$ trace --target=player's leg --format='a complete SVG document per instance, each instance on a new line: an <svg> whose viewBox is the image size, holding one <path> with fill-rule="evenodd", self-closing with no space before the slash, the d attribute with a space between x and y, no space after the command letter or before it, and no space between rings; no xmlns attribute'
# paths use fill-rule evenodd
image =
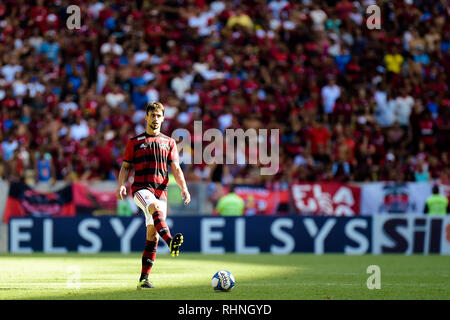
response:
<svg viewBox="0 0 450 320"><path fill-rule="evenodd" d="M165 215L163 209L160 205L159 202L156 201L151 203L148 207L148 211L151 215L153 219L153 223L155 227L156 230L163 240L169 245L172 238L169 227L168 226L166 222Z"/></svg>
<svg viewBox="0 0 450 320"><path fill-rule="evenodd" d="M178 256L179 252L179 248L183 242L183 237L181 233L177 233L173 238L171 235L170 230L166 222L166 218L167 206L165 202L161 201L155 201L148 207L148 211L152 214L154 225L158 233L168 245L170 250L170 254L173 256Z"/></svg>
<svg viewBox="0 0 450 320"><path fill-rule="evenodd" d="M145 283L149 281L148 280L149 275L155 261L159 236L155 229L154 225L146 225L147 229L146 242L144 250L142 256L142 262L141 275L139 281L144 286L154 287L149 283Z"/></svg>
<svg viewBox="0 0 450 320"><path fill-rule="evenodd" d="M151 215L148 211L148 203L144 200L149 200L149 196L144 192L139 191L135 193L133 198L137 206L143 211L145 216L146 232L146 241L144 250L142 254L141 274L137 288L138 289L154 288L154 286L148 281L148 277L153 266L156 256L156 251L159 237L156 229L153 224L153 220Z"/></svg>
<svg viewBox="0 0 450 320"><path fill-rule="evenodd" d="M156 230L161 237L166 243L169 246L170 252L172 256L178 256L179 252L179 248L183 242L183 236L179 233L172 237L170 230L166 222L167 206L167 202L162 200L157 199L149 190L144 189L136 192L134 198L137 205L142 208L145 214L146 220L146 225L154 225Z"/></svg>

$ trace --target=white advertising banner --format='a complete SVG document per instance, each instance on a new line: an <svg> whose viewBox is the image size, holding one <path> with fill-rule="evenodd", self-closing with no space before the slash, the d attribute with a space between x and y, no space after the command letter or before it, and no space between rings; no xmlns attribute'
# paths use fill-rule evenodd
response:
<svg viewBox="0 0 450 320"><path fill-rule="evenodd" d="M372 217L372 254L379 254L393 253L397 254L435 254L450 255L450 216L430 216L425 214L421 216L417 215L391 214L393 215L376 215Z"/></svg>
<svg viewBox="0 0 450 320"><path fill-rule="evenodd" d="M362 184L361 203L361 215L388 214L400 213L417 214L423 214L426 200L432 193L432 184L430 183L410 182L401 184L389 182L375 182L375 183Z"/></svg>
<svg viewBox="0 0 450 320"><path fill-rule="evenodd" d="M441 254L450 255L450 216L448 215L443 218L442 232L441 243Z"/></svg>

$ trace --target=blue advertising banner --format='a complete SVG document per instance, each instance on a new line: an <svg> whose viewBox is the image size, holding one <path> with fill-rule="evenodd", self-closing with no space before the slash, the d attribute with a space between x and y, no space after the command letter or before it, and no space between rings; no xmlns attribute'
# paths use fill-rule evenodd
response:
<svg viewBox="0 0 450 320"><path fill-rule="evenodd" d="M295 252L320 253L364 254L370 253L377 254L395 253L400 254L450 254L450 216L439 216L390 214L362 217L291 216L283 217L254 216L250 217L171 217L166 220L173 233L180 232L184 234L183 252L200 252L206 254L219 254L233 252L240 254L256 254L264 252L275 254L287 254ZM126 217L108 216L100 217L69 217L65 218L37 217L11 218L9 226L9 251L13 253L27 253L36 252L55 253L76 252L83 253L114 252L139 252L143 250L146 231L143 216ZM158 253L168 253L167 246L160 240Z"/></svg>
<svg viewBox="0 0 450 320"><path fill-rule="evenodd" d="M181 232L184 236L183 252L200 252L206 254L221 254L227 252L233 252L243 254L256 254L262 252L269 252L275 254L287 254L295 252L363 254L371 252L372 222L371 217L267 217L263 216L245 217L174 217L168 218L167 222L173 233ZM12 218L9 225L9 250L13 253L29 253L33 252L62 253L68 252L93 253L108 251L117 251L125 253L142 251L145 240L145 228L143 216L128 217L104 216L100 217L47 218L28 217L24 218ZM165 244L160 241L159 253L168 252Z"/></svg>

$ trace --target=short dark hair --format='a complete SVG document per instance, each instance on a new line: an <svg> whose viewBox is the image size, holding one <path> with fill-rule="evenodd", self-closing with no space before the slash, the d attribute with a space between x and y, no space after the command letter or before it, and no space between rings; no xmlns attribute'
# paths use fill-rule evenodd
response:
<svg viewBox="0 0 450 320"><path fill-rule="evenodd" d="M434 185L432 189L432 193L434 194L438 194L439 192L439 186L438 185Z"/></svg>
<svg viewBox="0 0 450 320"><path fill-rule="evenodd" d="M165 109L162 103L155 101L153 101L148 104L146 108L146 113L147 115L150 111L161 110L164 116Z"/></svg>

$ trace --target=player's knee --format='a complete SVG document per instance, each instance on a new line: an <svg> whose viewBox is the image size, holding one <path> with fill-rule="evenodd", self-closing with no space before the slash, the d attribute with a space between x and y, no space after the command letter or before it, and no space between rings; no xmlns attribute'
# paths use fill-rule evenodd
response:
<svg viewBox="0 0 450 320"><path fill-rule="evenodd" d="M148 211L152 214L157 211L160 211L160 207L159 204L155 203L153 203L148 206Z"/></svg>

